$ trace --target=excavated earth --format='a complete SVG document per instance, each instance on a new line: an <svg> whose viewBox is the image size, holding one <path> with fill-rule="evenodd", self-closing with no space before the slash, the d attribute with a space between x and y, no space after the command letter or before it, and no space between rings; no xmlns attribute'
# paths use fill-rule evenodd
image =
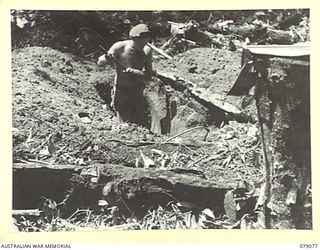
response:
<svg viewBox="0 0 320 250"><path fill-rule="evenodd" d="M144 167L142 156L146 156L155 161L151 171L171 172L197 179L200 175L208 182L223 183L233 189L247 183L257 187L261 174L260 143L256 123L240 123L232 120L226 123L215 124L216 116L209 109L186 95L167 86L162 87L166 94L166 102L160 100L164 92L156 92L162 105L176 104L167 124L166 133L161 135L151 132L147 129L133 124L121 123L117 120L109 106L115 70L111 64L101 68L92 61L46 47L28 47L12 51L12 95L13 157L14 165L25 164L32 162L45 166L50 165L92 166L102 164L122 165L121 172ZM240 70L241 53L207 48L196 48L177 55L171 60L154 58L154 70L174 74L205 89L210 93L219 94L224 99L241 108L241 100L234 97L227 97L226 94L233 84ZM153 88L147 88L146 96L154 96ZM251 105L246 111L253 115L256 110ZM199 127L186 133L182 132L195 127ZM161 80L153 79L156 84Z"/></svg>

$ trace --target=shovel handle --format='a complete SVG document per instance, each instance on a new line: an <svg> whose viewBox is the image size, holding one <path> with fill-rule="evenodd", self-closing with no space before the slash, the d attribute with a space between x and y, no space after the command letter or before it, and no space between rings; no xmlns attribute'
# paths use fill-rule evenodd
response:
<svg viewBox="0 0 320 250"><path fill-rule="evenodd" d="M105 55L107 55L105 56L111 58L114 63L119 66L120 66L121 69L124 70L126 69L126 67L112 55L109 54L108 56L107 52Z"/></svg>
<svg viewBox="0 0 320 250"><path fill-rule="evenodd" d="M167 54L162 50L153 45L149 43L146 44L152 49L166 58L171 60L173 58Z"/></svg>

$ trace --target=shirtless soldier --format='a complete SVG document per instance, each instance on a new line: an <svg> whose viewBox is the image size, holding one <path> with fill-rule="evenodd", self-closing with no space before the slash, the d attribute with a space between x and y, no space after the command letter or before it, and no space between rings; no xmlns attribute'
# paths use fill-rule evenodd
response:
<svg viewBox="0 0 320 250"><path fill-rule="evenodd" d="M122 122L130 122L145 126L145 102L143 92L145 86L145 82L151 80L152 72L152 53L151 49L147 44L149 40L150 32L148 26L144 24L138 24L130 30L129 34L131 40L121 41L115 43L106 54L99 57L98 61L98 65L105 65L107 60L106 56L112 57L120 63L115 64L116 68L114 101L113 101L117 116Z"/></svg>

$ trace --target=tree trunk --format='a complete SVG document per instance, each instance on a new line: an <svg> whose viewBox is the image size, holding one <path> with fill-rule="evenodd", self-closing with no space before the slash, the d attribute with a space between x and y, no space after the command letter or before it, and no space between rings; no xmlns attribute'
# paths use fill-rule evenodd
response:
<svg viewBox="0 0 320 250"><path fill-rule="evenodd" d="M264 149L265 153L264 155L266 167L266 180L269 187L269 196L266 200L266 204L267 210L273 214L272 218L269 217L269 228L291 228L308 229L312 228L311 213L311 194L308 194L311 181L310 129L309 62L309 58L291 59L284 58L260 57L256 56L255 61L255 67L259 76L256 87L256 97L259 119L261 126L262 138L265 142Z"/></svg>

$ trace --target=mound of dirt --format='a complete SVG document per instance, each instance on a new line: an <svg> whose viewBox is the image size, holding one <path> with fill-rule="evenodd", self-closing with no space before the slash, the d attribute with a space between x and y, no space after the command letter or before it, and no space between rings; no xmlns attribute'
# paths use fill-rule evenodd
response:
<svg viewBox="0 0 320 250"><path fill-rule="evenodd" d="M195 48L182 53L178 54L171 60L162 61L156 62L156 69L160 71L170 71L196 84L200 87L205 88L212 93L224 95L230 90L240 70L241 64L241 53L224 50L205 48Z"/></svg>
<svg viewBox="0 0 320 250"><path fill-rule="evenodd" d="M91 161L95 158L95 152L99 152L99 160L106 161L106 154L109 158L112 153L108 154L111 149L101 141L116 135L118 139L135 140L151 136L148 130L133 125L121 124L114 117L106 102L110 102L110 96L105 96L105 93L110 93L111 84L113 80L113 72L111 68L99 69L95 64L71 55L62 53L51 48L35 47L31 47L17 50L12 53L13 123L14 130L13 151L14 160L26 156L33 157L33 153L49 156L60 151L61 155L60 160L66 163L76 163L88 160L86 150L92 150Z"/></svg>

